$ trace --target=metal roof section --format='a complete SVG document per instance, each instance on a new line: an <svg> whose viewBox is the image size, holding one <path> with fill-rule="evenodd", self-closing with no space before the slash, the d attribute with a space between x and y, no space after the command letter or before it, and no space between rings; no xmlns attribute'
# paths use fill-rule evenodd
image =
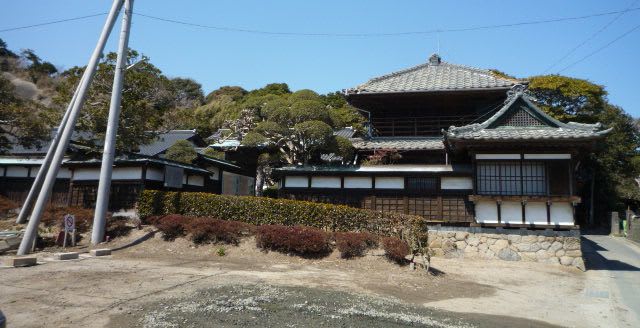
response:
<svg viewBox="0 0 640 328"><path fill-rule="evenodd" d="M527 84L527 81L512 79L500 76L488 70L481 69L444 62L439 55L433 54L426 63L400 71L374 78L365 83L353 88L345 90L345 94L368 94L422 92L442 92L451 91L508 89L517 84Z"/></svg>
<svg viewBox="0 0 640 328"><path fill-rule="evenodd" d="M408 150L441 150L445 148L442 137L372 137L365 139L357 138L351 139L353 146L358 150L376 150L383 149Z"/></svg>

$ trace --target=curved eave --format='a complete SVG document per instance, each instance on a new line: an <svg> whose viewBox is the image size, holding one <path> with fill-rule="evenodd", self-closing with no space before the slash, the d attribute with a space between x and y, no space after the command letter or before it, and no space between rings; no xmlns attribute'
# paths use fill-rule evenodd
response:
<svg viewBox="0 0 640 328"><path fill-rule="evenodd" d="M506 91L510 90L514 86L506 86L504 87L480 88L449 89L437 89L409 90L387 91L372 91L353 89L347 89L342 92L346 95L344 96L365 95L384 95L417 94L435 94L439 93L443 94L448 93L462 93L483 92L487 91L491 92L496 91ZM523 82L522 84L528 84L528 82Z"/></svg>

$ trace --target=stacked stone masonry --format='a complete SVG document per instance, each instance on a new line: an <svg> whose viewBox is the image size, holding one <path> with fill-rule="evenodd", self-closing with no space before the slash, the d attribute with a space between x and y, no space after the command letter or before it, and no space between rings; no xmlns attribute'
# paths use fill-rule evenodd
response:
<svg viewBox="0 0 640 328"><path fill-rule="evenodd" d="M578 230L561 231L547 230L526 230L500 229L465 227L446 227L434 226L429 228L429 247L432 256L438 256L448 258L498 259L508 261L522 261L541 262L576 267L585 270L581 249L580 235Z"/></svg>

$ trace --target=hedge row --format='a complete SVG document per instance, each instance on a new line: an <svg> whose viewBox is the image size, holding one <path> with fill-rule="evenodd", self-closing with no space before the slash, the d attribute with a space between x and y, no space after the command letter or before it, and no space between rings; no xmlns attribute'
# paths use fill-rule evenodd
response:
<svg viewBox="0 0 640 328"><path fill-rule="evenodd" d="M402 214L380 212L337 205L261 197L221 195L195 192L170 192L151 190L145 190L139 199L138 208L139 214L142 219L152 216L159 215L179 214L189 216L201 217L205 216L225 220L231 220L249 223L257 225L272 225L276 224L289 226L302 225L323 229L327 231L364 231L386 236L397 236L407 239L414 238L408 236L426 236L426 222L422 217Z"/></svg>

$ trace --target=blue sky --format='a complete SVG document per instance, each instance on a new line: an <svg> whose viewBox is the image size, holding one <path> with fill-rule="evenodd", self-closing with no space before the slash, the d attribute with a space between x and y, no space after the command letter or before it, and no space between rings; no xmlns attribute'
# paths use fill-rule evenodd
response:
<svg viewBox="0 0 640 328"><path fill-rule="evenodd" d="M482 68L495 68L519 77L541 74L564 55L612 20L615 14L581 20L473 31L387 37L312 37L261 35L218 31L162 22L134 15L130 46L148 56L168 76L193 78L202 84L205 93L227 84L252 89L273 82L286 82L294 90L308 88L324 93L354 86L376 76L422 63L439 48L444 61ZM584 1L425 1L329 0L317 1L173 0L136 0L134 12L208 25L261 30L312 33L381 33L456 28L580 16L640 7L640 0ZM638 87L640 72L640 28L606 49L567 70L563 74L587 79L607 87L610 100L636 117L640 117L640 91ZM86 64L104 20L104 16L53 25L0 33L11 49L32 48L43 58L65 68ZM110 7L111 0L23 0L3 1L0 13L0 29L104 12ZM550 71L555 72L609 42L640 23L640 10L630 11ZM113 33L107 49L115 51L117 33Z"/></svg>

